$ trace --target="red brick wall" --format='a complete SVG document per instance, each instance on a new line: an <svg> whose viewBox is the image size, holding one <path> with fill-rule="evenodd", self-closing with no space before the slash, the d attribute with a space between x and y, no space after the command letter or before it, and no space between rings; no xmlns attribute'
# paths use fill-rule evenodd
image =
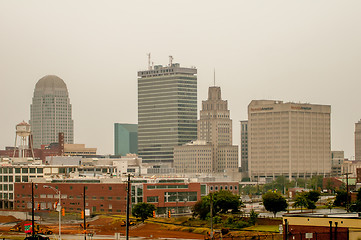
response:
<svg viewBox="0 0 361 240"><path fill-rule="evenodd" d="M58 195L51 189L42 187L48 185L54 187L58 187L62 195L67 195L67 199L61 199L61 205L66 208L66 212L78 212L83 209L83 187L86 186L86 208L93 212L121 213L125 213L126 205L126 184L120 183L109 184L95 183L38 183L34 188L34 192L36 207L38 203L54 203L58 201ZM14 197L15 201L14 206L16 210L20 210L29 211L26 204L31 201L31 183L14 183ZM40 194L52 194L56 196L53 198L40 198ZM46 204L46 209L42 209L42 211L48 210L48 204ZM95 211L93 211L93 207L97 207ZM109 207L111 204L111 210Z"/></svg>
<svg viewBox="0 0 361 240"><path fill-rule="evenodd" d="M289 225L289 235L288 239L297 240L306 239L306 233L313 233L313 238L309 238L312 240L312 239L323 240L330 240L330 227L310 226ZM348 233L348 229L346 228L337 228L337 239L340 240L347 239ZM336 239L335 236L336 232L335 231L335 223L332 223L332 239ZM285 233L284 231L284 234L284 239L286 239ZM283 228L285 231L285 226L283 226Z"/></svg>
<svg viewBox="0 0 361 240"><path fill-rule="evenodd" d="M179 201L179 203L173 202L169 202L165 203L164 198L165 192L197 192L197 200L198 202L201 198L200 183L156 183L150 184L152 183L148 183L143 185L143 197L144 195L143 201L147 203L147 197L154 196L158 196L158 203L151 203L153 204L157 207L181 207L186 206L190 207L194 205L197 201L191 202L185 202L182 200ZM188 185L188 188L177 188L157 189L149 189L147 188L151 185Z"/></svg>

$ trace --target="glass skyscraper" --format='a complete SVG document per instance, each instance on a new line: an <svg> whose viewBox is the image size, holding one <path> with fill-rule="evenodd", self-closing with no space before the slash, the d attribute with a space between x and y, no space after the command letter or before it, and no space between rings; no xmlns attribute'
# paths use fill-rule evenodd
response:
<svg viewBox="0 0 361 240"><path fill-rule="evenodd" d="M134 154L138 154L138 125L136 124L131 124L115 123L114 126L114 155L121 156L125 156L129 153Z"/></svg>
<svg viewBox="0 0 361 240"><path fill-rule="evenodd" d="M58 132L64 132L64 142L71 144L74 142L72 112L72 108L69 97L67 87L62 79L53 75L47 75L39 80L36 84L32 101L30 108L30 121L33 137L33 144L34 148L40 148L41 145L46 145L51 143L58 142Z"/></svg>
<svg viewBox="0 0 361 240"><path fill-rule="evenodd" d="M182 68L178 63L165 66L158 65L143 71L138 71L138 153L144 162L173 162L173 147L197 139L197 68Z"/></svg>

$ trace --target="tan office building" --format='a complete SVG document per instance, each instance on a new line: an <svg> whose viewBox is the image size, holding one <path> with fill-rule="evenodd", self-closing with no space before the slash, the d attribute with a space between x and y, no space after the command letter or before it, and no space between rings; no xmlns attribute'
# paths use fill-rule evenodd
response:
<svg viewBox="0 0 361 240"><path fill-rule="evenodd" d="M249 171L250 177L254 180L261 178L272 179L275 177L282 175L290 178L307 177L314 175L329 175L331 171L331 151L330 128L330 121L331 107L328 105L322 105L291 103L283 103L282 101L264 100L252 100L248 107L248 121Z"/></svg>
<svg viewBox="0 0 361 240"><path fill-rule="evenodd" d="M361 160L361 120L356 123L355 124L355 160Z"/></svg>
<svg viewBox="0 0 361 240"><path fill-rule="evenodd" d="M208 89L208 99L202 102L202 109L200 112L200 118L198 121L198 141L193 142L182 146L176 146L174 149L174 165L178 173L207 173L211 172L214 173L228 171L238 171L238 146L232 145L232 122L228 108L227 100L222 100L220 87L213 86Z"/></svg>

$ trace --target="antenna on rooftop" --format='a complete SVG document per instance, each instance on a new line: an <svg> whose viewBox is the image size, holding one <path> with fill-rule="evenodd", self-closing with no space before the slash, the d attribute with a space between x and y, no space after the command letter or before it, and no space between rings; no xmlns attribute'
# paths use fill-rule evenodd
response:
<svg viewBox="0 0 361 240"><path fill-rule="evenodd" d="M215 85L215 67L214 69L214 87Z"/></svg>
<svg viewBox="0 0 361 240"><path fill-rule="evenodd" d="M170 55L169 58L169 65L171 68L173 60L173 56Z"/></svg>
<svg viewBox="0 0 361 240"><path fill-rule="evenodd" d="M147 54L148 58L148 70L151 70L152 69L151 64L151 53L149 53Z"/></svg>

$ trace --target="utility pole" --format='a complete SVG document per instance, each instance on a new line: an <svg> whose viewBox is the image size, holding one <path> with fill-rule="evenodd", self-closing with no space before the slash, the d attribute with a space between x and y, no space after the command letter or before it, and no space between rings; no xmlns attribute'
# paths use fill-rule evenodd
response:
<svg viewBox="0 0 361 240"><path fill-rule="evenodd" d="M130 178L130 174L128 174L127 185L127 193L126 210L126 240L129 240L129 213L130 209L129 207L130 203L131 185Z"/></svg>
<svg viewBox="0 0 361 240"><path fill-rule="evenodd" d="M210 236L211 240L213 240L213 197L211 192L210 195L210 208L211 224L211 231Z"/></svg>
<svg viewBox="0 0 361 240"><path fill-rule="evenodd" d="M346 209L348 213L349 211L350 202L349 193L349 188L348 179L348 175L353 174L351 173L345 173L342 175L346 175L346 188L347 194Z"/></svg>
<svg viewBox="0 0 361 240"><path fill-rule="evenodd" d="M86 192L86 188L84 185L83 190L83 211L84 215L83 213L84 219L84 223L83 221L84 227L83 225L84 231L84 240L86 240L86 215L85 211L86 207L85 196Z"/></svg>
<svg viewBox="0 0 361 240"><path fill-rule="evenodd" d="M34 203L34 185L32 181L31 185L32 199L32 237L35 238L35 227L34 212L34 206L35 208Z"/></svg>

